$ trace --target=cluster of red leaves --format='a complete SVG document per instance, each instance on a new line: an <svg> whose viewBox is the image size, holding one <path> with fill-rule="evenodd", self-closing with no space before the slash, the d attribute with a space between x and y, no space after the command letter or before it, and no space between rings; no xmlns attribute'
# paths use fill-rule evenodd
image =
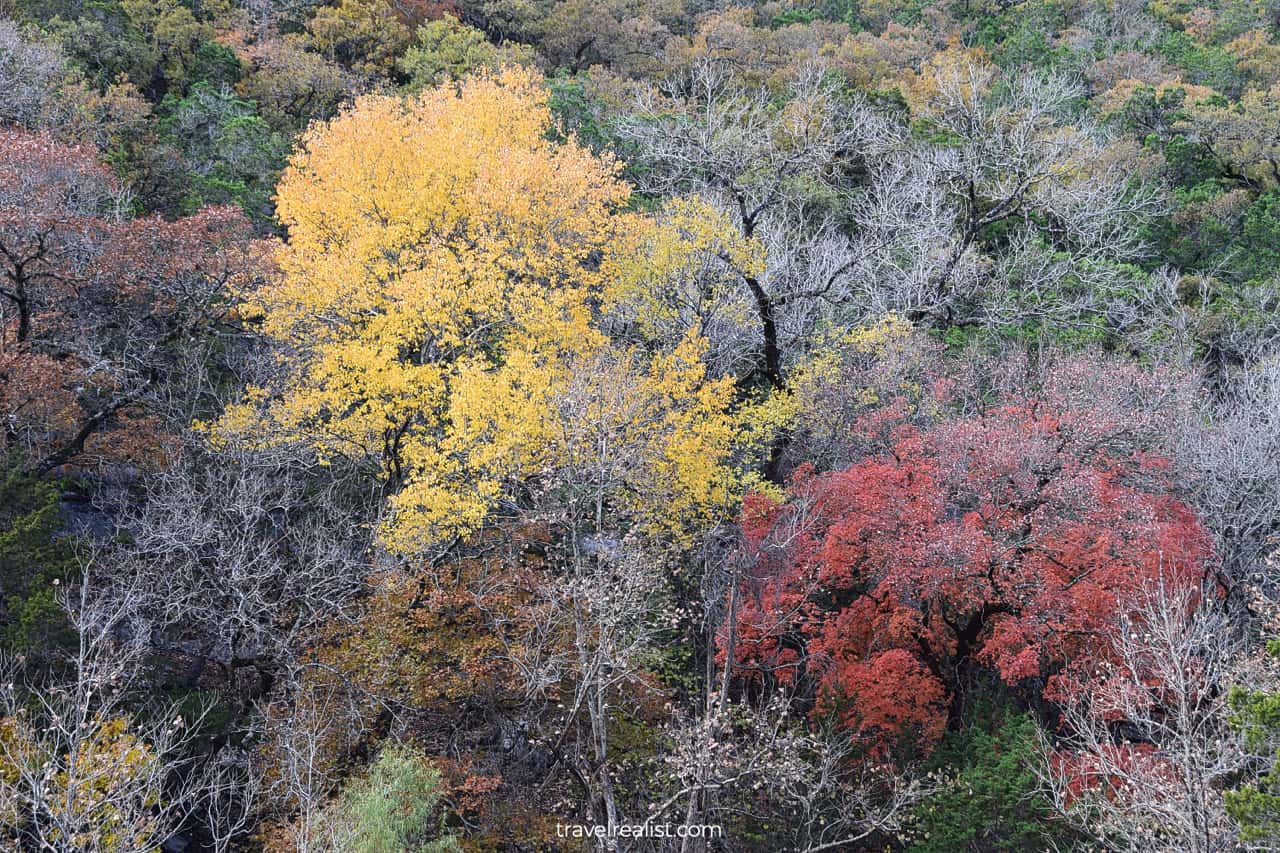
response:
<svg viewBox="0 0 1280 853"><path fill-rule="evenodd" d="M1110 745L1103 755L1066 751L1056 751L1050 754L1050 769L1055 776L1067 780L1065 795L1069 802L1085 797L1112 797L1124 794L1130 778L1156 779L1174 786L1178 784L1177 774L1154 746L1147 743L1126 743Z"/></svg>
<svg viewBox="0 0 1280 853"><path fill-rule="evenodd" d="M1144 582L1159 575L1176 583L1199 584L1212 555L1210 537L1191 509L1172 494L1165 461L1136 450L1121 423L1087 412L1022 398L978 415L923 426L898 421L879 451L840 471L819 475L807 468L796 472L786 501L778 505L757 494L746 500L742 529L756 568L739 589L734 630L721 637L721 658L732 635L734 671L749 681L813 685L819 714L833 713L856 737L887 746L908 742L927 749L942 733L963 675L978 667L993 671L1008 685L1057 701L1082 684L1085 671L1110 654L1106 632Z"/></svg>

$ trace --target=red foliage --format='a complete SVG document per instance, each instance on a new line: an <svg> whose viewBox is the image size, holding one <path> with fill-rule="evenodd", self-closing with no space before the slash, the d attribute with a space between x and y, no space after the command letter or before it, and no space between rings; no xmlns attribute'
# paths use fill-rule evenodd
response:
<svg viewBox="0 0 1280 853"><path fill-rule="evenodd" d="M91 148L63 145L42 134L0 128L0 419L4 420L0 448L21 445L41 467L53 467L87 455L120 460L146 454L154 426L147 405L171 375L182 381L180 355L226 315L228 283L258 271L263 259L239 210L213 207L179 220L129 219L119 211L126 196Z"/></svg>
<svg viewBox="0 0 1280 853"><path fill-rule="evenodd" d="M1020 399L980 415L929 426L898 424L884 452L866 457L844 470L795 480L787 504L776 508L757 496L745 502L744 532L759 568L740 588L734 652L734 671L749 680L813 684L819 713L833 712L854 732L927 748L943 733L950 701L977 669L993 670L1006 684L1056 701L1079 684L1084 667L1111 654L1105 632L1145 580L1161 574L1176 583L1199 584L1211 555L1210 537L1190 508L1171 494L1166 462L1136 450L1122 420Z"/></svg>
<svg viewBox="0 0 1280 853"><path fill-rule="evenodd" d="M1113 797L1125 784L1124 776L1135 776L1167 781L1170 786L1178 785L1177 773L1150 743L1118 743L1106 748L1106 753L1100 756L1077 752L1057 751L1050 756L1051 770L1056 776L1067 781L1065 792L1068 804L1086 795Z"/></svg>
<svg viewBox="0 0 1280 853"><path fill-rule="evenodd" d="M947 691L916 655L902 648L892 648L887 651L875 654L865 661L847 657L838 660L832 668L831 681L843 685L859 685L855 702L845 702L845 693L829 691L823 695L819 708L820 712L835 712L841 723L858 737L875 742L910 737L914 742L933 743L943 734L946 720Z"/></svg>

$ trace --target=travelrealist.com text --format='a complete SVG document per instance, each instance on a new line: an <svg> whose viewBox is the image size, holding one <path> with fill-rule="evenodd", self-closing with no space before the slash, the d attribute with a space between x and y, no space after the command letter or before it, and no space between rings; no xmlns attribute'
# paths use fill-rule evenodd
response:
<svg viewBox="0 0 1280 853"><path fill-rule="evenodd" d="M644 824L618 824L611 828L603 825L556 824L556 837L567 838L634 838L638 839L651 838L707 838L718 839L723 837L723 828L719 825L692 825L661 823L648 823Z"/></svg>

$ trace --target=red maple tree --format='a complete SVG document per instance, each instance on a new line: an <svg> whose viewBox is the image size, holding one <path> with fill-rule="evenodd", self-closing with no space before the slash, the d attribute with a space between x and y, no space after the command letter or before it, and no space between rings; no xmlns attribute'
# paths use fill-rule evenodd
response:
<svg viewBox="0 0 1280 853"><path fill-rule="evenodd" d="M753 494L744 506L743 531L755 568L736 591L735 620L721 635L721 660L748 682L809 686L817 714L832 714L856 736L885 748L909 743L926 750L942 735L958 695L984 673L1034 698L1056 701L1081 685L1098 660L1109 656L1107 632L1144 582L1158 576L1178 584L1200 584L1212 557L1211 538L1192 510L1172 493L1167 462L1138 450L1121 421L1094 410L1077 410L1033 399L1011 398L984 413L926 424L893 421L891 404L860 425L883 437L876 450L843 470L818 475L805 466L795 473L783 503Z"/></svg>

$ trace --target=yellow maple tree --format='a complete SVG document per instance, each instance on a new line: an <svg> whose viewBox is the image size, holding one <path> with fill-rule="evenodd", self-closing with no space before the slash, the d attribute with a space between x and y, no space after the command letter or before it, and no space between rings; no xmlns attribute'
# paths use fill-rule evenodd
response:
<svg viewBox="0 0 1280 853"><path fill-rule="evenodd" d="M413 100L371 95L306 136L278 187L278 212L289 233L278 257L280 275L243 299L279 352L280 379L273 387L252 388L243 403L228 408L217 429L258 441L309 441L323 457L376 458L383 465L393 493L384 540L394 551L415 552L479 528L497 502L525 480L555 472L567 450L556 438L559 399L614 346L596 322L612 245L635 245L634 231L656 226L625 208L632 189L618 177L619 164L574 142L553 142L547 89L533 73L512 69L424 92ZM724 501L723 489L705 483L706 467L727 466L731 453L730 384L708 380L697 363L697 332L686 341L656 342L646 355L625 357L631 389L649 402L643 429L658 435L653 423L681 424L679 441L655 450L652 464L632 463L636 481L665 472L653 501L688 519L703 512L692 504Z"/></svg>

